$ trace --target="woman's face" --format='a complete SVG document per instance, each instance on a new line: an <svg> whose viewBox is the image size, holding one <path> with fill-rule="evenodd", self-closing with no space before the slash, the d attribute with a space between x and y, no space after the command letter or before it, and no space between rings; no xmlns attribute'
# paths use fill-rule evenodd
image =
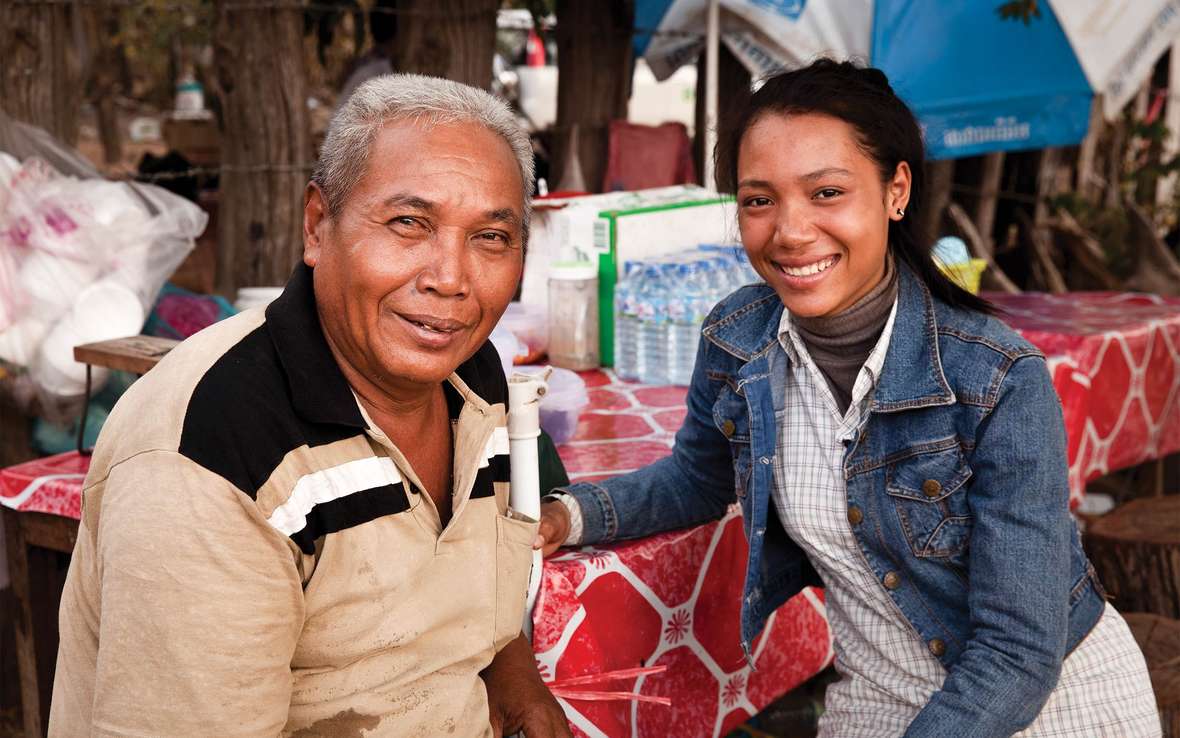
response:
<svg viewBox="0 0 1180 738"><path fill-rule="evenodd" d="M822 114L768 114L756 120L743 136L739 150L737 203L742 241L754 268L773 287L790 313L803 317L831 316L846 310L866 294L883 278L890 220L901 220L896 211L906 209L910 190L910 170L905 161L899 164L890 181L883 183L877 165L858 145L853 128L842 120Z"/></svg>

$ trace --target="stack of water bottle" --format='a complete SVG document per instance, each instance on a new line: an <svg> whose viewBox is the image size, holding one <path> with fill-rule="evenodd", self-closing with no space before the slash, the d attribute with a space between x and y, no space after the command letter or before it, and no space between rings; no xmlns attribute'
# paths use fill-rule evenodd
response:
<svg viewBox="0 0 1180 738"><path fill-rule="evenodd" d="M649 260L626 262L614 294L614 368L618 377L650 384L689 384L704 319L719 301L740 287L761 280L750 265L741 246L700 245L695 249Z"/></svg>

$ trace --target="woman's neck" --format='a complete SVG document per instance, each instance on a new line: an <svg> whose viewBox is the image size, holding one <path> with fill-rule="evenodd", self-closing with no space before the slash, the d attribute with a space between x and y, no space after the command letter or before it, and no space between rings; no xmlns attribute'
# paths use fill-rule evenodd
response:
<svg viewBox="0 0 1180 738"><path fill-rule="evenodd" d="M798 316L791 316L792 322L807 348L809 354L825 378L842 412L847 410L857 375L878 341L897 295L898 271L891 254L887 253L884 273L881 280L864 296L849 308L836 315L806 318Z"/></svg>

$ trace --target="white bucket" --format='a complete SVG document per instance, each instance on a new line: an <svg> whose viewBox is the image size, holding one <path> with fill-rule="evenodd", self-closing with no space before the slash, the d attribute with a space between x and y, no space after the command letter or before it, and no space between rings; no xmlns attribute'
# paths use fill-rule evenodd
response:
<svg viewBox="0 0 1180 738"><path fill-rule="evenodd" d="M52 327L42 343L31 371L34 380L47 393L62 397L72 397L85 393L85 365L74 360L74 346L139 334L144 321L144 312L137 296L130 289L108 280L101 280L82 291L74 302L72 309ZM105 383L107 371L96 367L92 376L92 391Z"/></svg>
<svg viewBox="0 0 1180 738"><path fill-rule="evenodd" d="M240 312L255 307L268 305L282 293L284 287L245 287L238 290L236 299L233 304L234 308Z"/></svg>

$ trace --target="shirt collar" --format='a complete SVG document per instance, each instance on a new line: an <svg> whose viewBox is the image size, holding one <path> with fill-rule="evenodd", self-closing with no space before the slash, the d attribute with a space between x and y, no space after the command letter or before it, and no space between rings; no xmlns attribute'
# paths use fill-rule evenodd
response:
<svg viewBox="0 0 1180 738"><path fill-rule="evenodd" d="M898 308L898 299L894 298L888 318L877 341L861 369L854 384L851 402L854 407L877 384L888 353L888 349ZM809 365L813 363L805 344L796 327L788 310L784 309L778 326L778 341L792 363L800 365ZM862 382L862 378L867 373L868 383Z"/></svg>
<svg viewBox="0 0 1180 738"><path fill-rule="evenodd" d="M287 378L293 406L299 415L310 422L350 426L363 429L368 427L358 407L351 389L331 352L323 332L316 307L312 269L301 262L294 270L282 294L266 308L266 325Z"/></svg>
<svg viewBox="0 0 1180 738"><path fill-rule="evenodd" d="M293 272L282 294L266 308L266 324L288 382L294 408L299 415L310 422L342 425L365 429L372 425L360 406L358 400L339 367L326 341L316 307L312 269L301 262ZM477 371L471 358L448 377L448 405L453 418L458 418L458 408L469 405L485 415L489 410L489 404L459 376Z"/></svg>

